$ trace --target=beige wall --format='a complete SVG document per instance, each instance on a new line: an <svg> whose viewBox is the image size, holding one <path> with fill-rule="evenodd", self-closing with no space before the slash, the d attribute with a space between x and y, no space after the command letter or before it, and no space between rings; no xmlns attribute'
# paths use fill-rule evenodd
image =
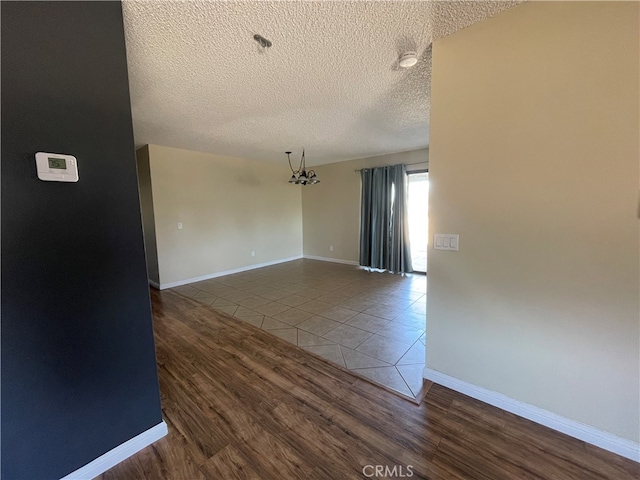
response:
<svg viewBox="0 0 640 480"><path fill-rule="evenodd" d="M143 225L145 247L148 275L149 280L153 282L157 285L160 283L158 266L154 216L152 191L150 171L148 145L139 149L136 153L140 201Z"/></svg>
<svg viewBox="0 0 640 480"><path fill-rule="evenodd" d="M640 375L638 190L639 186L639 3L534 2L523 4L434 43L431 118L430 172L430 233L460 233L460 252L430 251L428 258L427 367L636 442L639 438Z"/></svg>
<svg viewBox="0 0 640 480"><path fill-rule="evenodd" d="M411 164L407 169L412 170L428 168L429 149L411 151L353 160L313 167L322 183L302 188L302 199L304 238L304 255L329 258L358 263L359 255L360 191L360 174L354 170L402 163ZM333 251L328 250L330 245L334 247Z"/></svg>
<svg viewBox="0 0 640 480"><path fill-rule="evenodd" d="M302 251L301 187L287 184L290 173L286 164L279 166L242 159L158 146L149 145L149 154L160 284L164 285L217 273L300 256ZM183 230L177 230L177 222L183 222ZM256 250L256 257L251 256L251 250Z"/></svg>

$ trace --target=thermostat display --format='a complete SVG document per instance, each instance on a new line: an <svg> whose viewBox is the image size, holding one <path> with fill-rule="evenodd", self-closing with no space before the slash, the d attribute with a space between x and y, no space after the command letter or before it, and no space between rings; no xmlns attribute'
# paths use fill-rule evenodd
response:
<svg viewBox="0 0 640 480"><path fill-rule="evenodd" d="M49 157L48 158L49 167L53 169L66 169L66 160L61 158L57 158Z"/></svg>
<svg viewBox="0 0 640 480"><path fill-rule="evenodd" d="M76 182L79 180L77 164L76 158L71 155L40 152L35 154L38 179L45 181Z"/></svg>

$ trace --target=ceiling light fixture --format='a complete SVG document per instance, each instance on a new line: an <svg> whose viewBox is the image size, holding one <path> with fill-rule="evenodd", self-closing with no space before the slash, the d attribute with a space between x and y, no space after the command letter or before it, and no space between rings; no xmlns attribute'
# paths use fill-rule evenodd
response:
<svg viewBox="0 0 640 480"><path fill-rule="evenodd" d="M418 61L417 57L416 52L407 52L403 54L402 54L399 59L399 66L405 68L409 68L415 65Z"/></svg>
<svg viewBox="0 0 640 480"><path fill-rule="evenodd" d="M306 169L305 150L303 150L298 170L294 170L291 164L290 155L293 152L285 152L288 158L289 166L292 172L292 175L288 183L295 184L299 184L303 185L312 184L316 184L320 182L318 179L314 170L309 170L307 173Z"/></svg>

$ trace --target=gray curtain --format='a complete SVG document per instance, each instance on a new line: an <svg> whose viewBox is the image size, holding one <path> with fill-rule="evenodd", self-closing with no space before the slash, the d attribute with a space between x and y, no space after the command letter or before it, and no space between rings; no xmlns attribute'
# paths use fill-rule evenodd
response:
<svg viewBox="0 0 640 480"><path fill-rule="evenodd" d="M412 271L408 230L407 198L407 183L406 166L402 164L370 169L363 169L361 173L362 185L361 208L360 243L360 265L374 268L383 269L398 273L408 273Z"/></svg>

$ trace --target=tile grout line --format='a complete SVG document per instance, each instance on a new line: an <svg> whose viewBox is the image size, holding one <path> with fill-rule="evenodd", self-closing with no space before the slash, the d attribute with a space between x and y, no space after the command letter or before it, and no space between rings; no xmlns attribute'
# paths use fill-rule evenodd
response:
<svg viewBox="0 0 640 480"><path fill-rule="evenodd" d="M402 374L398 368L398 367L397 363L394 367L407 387L409 390L414 396L417 399L419 392L417 393L413 392L412 388L409 385L403 374Z"/></svg>
<svg viewBox="0 0 640 480"><path fill-rule="evenodd" d="M349 370L353 370L347 366L346 358L344 357L344 353L342 349L342 345L338 344L339 349L341 353L345 367L346 368Z"/></svg>

